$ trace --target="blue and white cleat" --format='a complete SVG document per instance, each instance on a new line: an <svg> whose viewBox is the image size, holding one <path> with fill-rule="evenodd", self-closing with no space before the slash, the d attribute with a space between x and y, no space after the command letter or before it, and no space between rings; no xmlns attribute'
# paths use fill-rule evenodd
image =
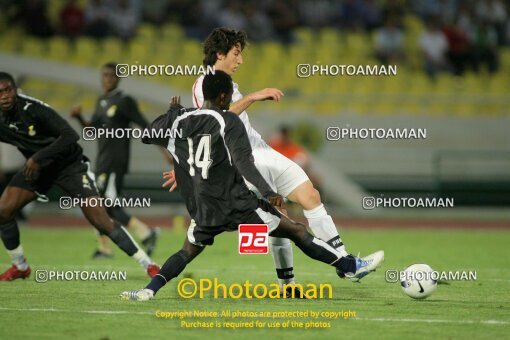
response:
<svg viewBox="0 0 510 340"><path fill-rule="evenodd" d="M384 260L384 251L380 250L361 258L359 257L354 257L356 266L356 271L353 273L343 273L337 269L337 273L340 277L348 279L354 282L359 282L361 278L376 270L381 264Z"/></svg>
<svg viewBox="0 0 510 340"><path fill-rule="evenodd" d="M154 295L154 293L152 290L144 288L145 289L140 289L132 291L126 291L122 292L119 296L122 300L147 301L152 299Z"/></svg>

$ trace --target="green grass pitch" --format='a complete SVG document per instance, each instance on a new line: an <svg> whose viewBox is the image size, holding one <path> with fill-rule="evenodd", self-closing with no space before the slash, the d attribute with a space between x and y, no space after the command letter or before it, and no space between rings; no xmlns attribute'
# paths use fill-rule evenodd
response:
<svg viewBox="0 0 510 340"><path fill-rule="evenodd" d="M90 256L95 245L93 229L73 228L65 229L23 228L21 232L23 245L33 272L31 279L0 283L0 339L139 339L143 338L190 339L240 337L244 340L264 337L281 339L410 338L508 338L510 331L510 259L508 251L510 232L490 230L363 230L345 229L341 234L350 252L364 254L379 249L385 249L386 259L381 269L363 279L361 285L338 279L332 268L307 258L294 246L295 274L299 283L330 283L334 286L333 299L314 300L266 299L213 299L210 295L203 299L184 299L178 296L176 288L179 278L164 287L153 301L146 302L122 301L117 297L121 291L143 287L149 280L140 267L116 248L114 260L91 260ZM268 312L277 311L356 311L357 318L319 321L330 322L331 327L322 329L271 329L267 328L247 329L183 329L178 319L162 319L155 316L155 311L215 311L228 310ZM214 246L206 249L184 272L196 279L217 277L222 283L250 282L270 284L276 281L271 255L237 255L237 233L219 235ZM477 280L439 285L435 293L426 300L418 301L405 296L398 285L384 282L384 272L388 269L401 269L407 265L418 262L427 263L437 270L477 270ZM36 269L59 270L127 270L127 281L56 281L37 283L34 279ZM184 232L163 230L154 258L160 264L183 244ZM10 265L6 254L0 258L2 271ZM271 322L276 320L258 319L265 322ZM297 320L286 318L275 321Z"/></svg>

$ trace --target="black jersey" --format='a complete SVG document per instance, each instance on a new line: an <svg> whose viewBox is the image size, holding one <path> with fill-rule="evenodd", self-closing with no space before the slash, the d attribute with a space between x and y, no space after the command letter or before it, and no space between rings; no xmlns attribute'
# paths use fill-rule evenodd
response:
<svg viewBox="0 0 510 340"><path fill-rule="evenodd" d="M191 216L199 226L217 226L229 224L240 219L242 215L257 209L258 201L254 193L250 191L243 180L243 176L259 190L265 198L275 194L268 185L255 167L250 144L244 125L237 115L231 112L202 109L184 109L180 107L172 107L168 112L155 120L149 127L154 130L152 135L156 135L160 131L171 131L163 138L142 139L145 144L156 144L167 148L174 158L176 180Z"/></svg>
<svg viewBox="0 0 510 340"><path fill-rule="evenodd" d="M92 127L103 128L111 130L118 129L127 129L133 123L143 128L147 127L148 123L141 114L135 100L118 89L116 89L98 98L93 116L91 122ZM98 152L95 165L97 173L110 172L126 173L128 169L130 150L130 138L98 138Z"/></svg>
<svg viewBox="0 0 510 340"><path fill-rule="evenodd" d="M53 170L63 169L66 166L82 159L83 157L82 149L77 142L79 137L72 127L49 106L41 101L18 93L15 107L9 112L4 112L0 111L0 141L16 146L26 159L31 158L41 166L42 171L49 167Z"/></svg>

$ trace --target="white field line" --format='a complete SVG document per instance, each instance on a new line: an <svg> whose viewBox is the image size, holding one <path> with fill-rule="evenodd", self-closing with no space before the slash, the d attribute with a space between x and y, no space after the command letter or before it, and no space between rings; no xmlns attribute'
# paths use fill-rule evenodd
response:
<svg viewBox="0 0 510 340"><path fill-rule="evenodd" d="M422 319L400 318L351 318L354 320L361 321L384 322L396 322L419 323L437 323L460 324L473 324L496 325L508 325L510 322L503 320L460 320L438 319ZM43 312L66 313L100 314L105 315L120 315L124 314L129 315L129 314L136 315L155 315L155 312L142 312L124 311L120 310L116 311L108 310L73 310L53 308L12 308L0 307L0 311L30 312Z"/></svg>

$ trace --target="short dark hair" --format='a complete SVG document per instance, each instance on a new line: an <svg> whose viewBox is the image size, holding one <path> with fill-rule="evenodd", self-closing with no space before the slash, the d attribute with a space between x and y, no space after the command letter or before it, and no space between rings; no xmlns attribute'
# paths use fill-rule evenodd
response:
<svg viewBox="0 0 510 340"><path fill-rule="evenodd" d="M4 81L6 80L10 82L15 89L16 85L14 78L8 73L4 72L0 72L0 81Z"/></svg>
<svg viewBox="0 0 510 340"><path fill-rule="evenodd" d="M202 63L206 66L213 66L217 60L217 53L227 54L235 45L239 44L242 51L247 44L247 34L241 30L237 31L232 29L221 27L223 28L215 28L206 39L203 45L204 58Z"/></svg>
<svg viewBox="0 0 510 340"><path fill-rule="evenodd" d="M214 73L210 73L205 76L202 85L202 89L204 97L204 100L214 101L219 97L221 93L227 94L232 92L233 90L232 78L226 73L217 69Z"/></svg>

